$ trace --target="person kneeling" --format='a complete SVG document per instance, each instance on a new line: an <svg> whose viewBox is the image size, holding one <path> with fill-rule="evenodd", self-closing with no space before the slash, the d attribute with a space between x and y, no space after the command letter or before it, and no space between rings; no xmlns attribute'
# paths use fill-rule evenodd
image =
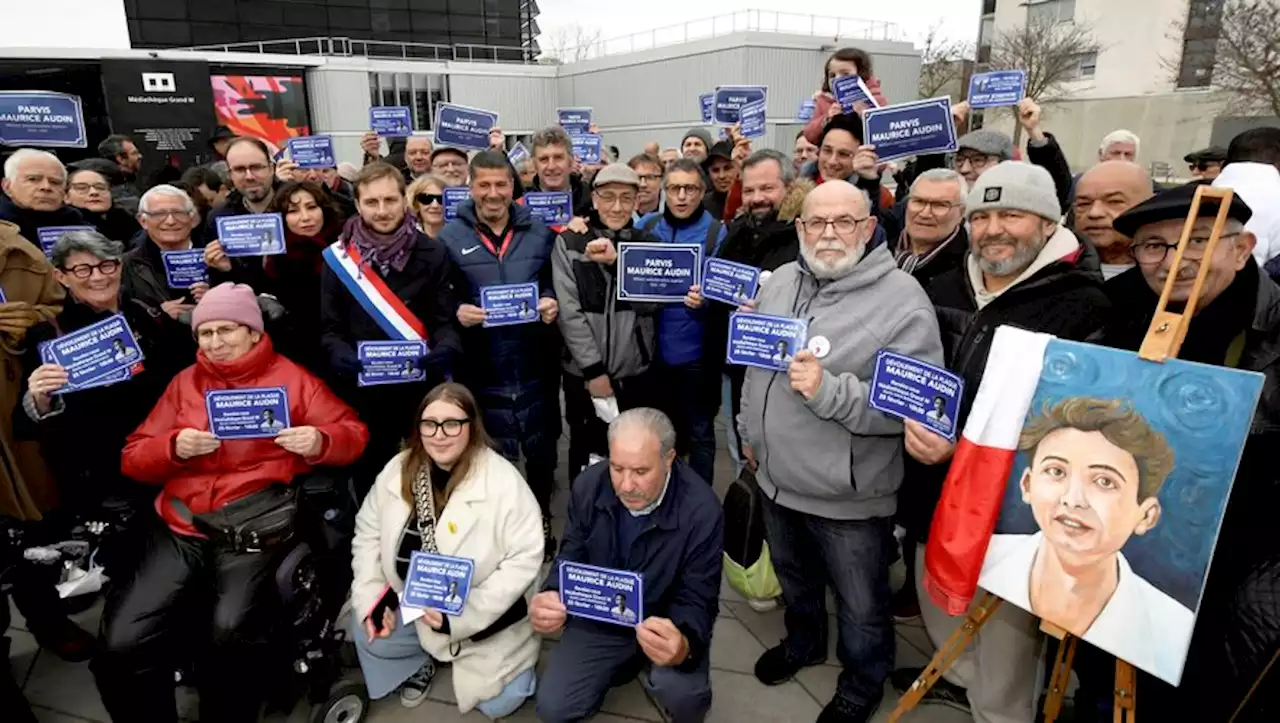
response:
<svg viewBox="0 0 1280 723"><path fill-rule="evenodd" d="M367 441L367 427L318 378L274 351L257 299L249 286L225 283L205 293L191 315L199 350L194 365L177 374L144 422L128 438L121 459L123 475L143 483L164 485L155 505L160 518L149 532L135 568L117 577L105 604L99 653L91 664L99 692L112 721L175 722L174 671L194 661L200 697L200 720L206 723L257 722L265 691L263 681L272 671L262 662L277 659L266 647L268 632L279 624L273 578L292 536L294 500L289 483L318 465L346 466L359 457ZM254 438L230 438L229 411L210 412L205 393L217 391L248 419L259 419L250 391L273 394L292 424L268 437L253 431Z"/></svg>
<svg viewBox="0 0 1280 723"><path fill-rule="evenodd" d="M512 715L534 691L539 644L530 625L525 595L537 578L543 557L544 545L539 504L516 468L493 449L473 395L461 384L447 383L435 387L420 404L415 418L418 434L379 474L358 515L353 545L352 634L371 699L379 699L400 687L402 705L414 708L422 703L434 673L434 661L451 662L454 692L461 713L476 709L491 719ZM439 603L442 608L461 608L455 613L409 607L403 597L414 552L458 558L454 563L472 563L470 581L461 592L457 580L451 582Z"/></svg>
<svg viewBox="0 0 1280 723"><path fill-rule="evenodd" d="M560 642L551 653L537 699L537 718L547 723L581 721L594 715L610 687L625 683L648 667L640 679L675 723L701 723L712 702L709 672L711 635L718 608L723 548L723 514L717 495L675 453L676 433L669 418L653 408L638 408L624 412L611 423L608 432L610 459L585 469L573 483L564 540L543 588L530 602L534 630L543 635L561 634ZM568 615L559 587L559 568L567 562L634 572L642 578L644 618L635 625L614 625ZM636 615L619 602L612 618L630 621Z"/></svg>

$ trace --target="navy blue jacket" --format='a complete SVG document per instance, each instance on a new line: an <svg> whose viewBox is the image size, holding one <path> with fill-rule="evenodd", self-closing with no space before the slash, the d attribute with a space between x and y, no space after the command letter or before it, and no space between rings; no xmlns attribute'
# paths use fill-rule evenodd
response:
<svg viewBox="0 0 1280 723"><path fill-rule="evenodd" d="M668 366L691 364L702 360L705 351L704 342L707 308L708 300L701 309L691 309L680 302L662 304L658 323L658 345L660 358ZM695 244L703 247L703 258L714 256L726 234L725 225L703 208L696 218L676 223L668 212L656 212L646 215L635 225L666 243ZM713 244L706 243L714 223L718 228ZM714 350L714 356L723 357L723 350Z"/></svg>
<svg viewBox="0 0 1280 723"><path fill-rule="evenodd" d="M458 302L479 306L481 287L503 284L538 283L541 297L554 297L551 261L555 235L522 204L511 205L512 242L503 258L499 259L481 239L473 201L469 199L459 205L457 217L442 229L437 240L446 248L455 268L453 283ZM469 328L461 327L462 347L468 363L458 372L473 389L522 388L545 382L558 375L559 339L557 326L538 322L490 328L479 325Z"/></svg>
<svg viewBox="0 0 1280 723"><path fill-rule="evenodd" d="M644 576L644 616L669 618L688 640L690 655L679 668L692 671L709 652L713 627L717 615L724 542L724 522L721 504L711 487L682 461L676 460L662 504L648 516L647 525L626 553L617 550L618 519L630 514L613 491L608 463L598 463L585 469L572 484L565 531L557 559L543 584L543 590L559 590L559 563L567 561L635 572ZM590 626L604 634L635 636L631 629L572 617L569 624Z"/></svg>

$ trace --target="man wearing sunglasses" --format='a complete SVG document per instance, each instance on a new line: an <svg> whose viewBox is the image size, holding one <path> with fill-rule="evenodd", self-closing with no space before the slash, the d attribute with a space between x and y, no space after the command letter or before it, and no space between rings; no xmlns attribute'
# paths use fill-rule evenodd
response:
<svg viewBox="0 0 1280 723"><path fill-rule="evenodd" d="M1213 181L1219 176L1227 157L1227 149L1220 146L1212 146L1192 152L1183 157L1187 164L1191 176L1195 179Z"/></svg>

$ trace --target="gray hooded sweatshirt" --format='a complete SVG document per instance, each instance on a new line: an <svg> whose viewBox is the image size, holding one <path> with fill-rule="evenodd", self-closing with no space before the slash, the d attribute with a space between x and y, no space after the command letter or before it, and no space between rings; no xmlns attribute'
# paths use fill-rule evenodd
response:
<svg viewBox="0 0 1280 723"><path fill-rule="evenodd" d="M757 306L761 313L807 319L809 341L822 336L830 346L828 353L818 360L825 372L816 395L808 401L792 387L787 373L750 367L747 371L738 426L743 442L752 446L759 466L757 477L762 492L779 505L799 512L832 519L863 519L893 516L903 473L903 422L871 408L868 403L877 352L884 348L938 366L943 366L943 351L934 307L916 280L897 268L890 250L883 244L867 252L847 277L818 281L801 260L779 267L761 288Z"/></svg>

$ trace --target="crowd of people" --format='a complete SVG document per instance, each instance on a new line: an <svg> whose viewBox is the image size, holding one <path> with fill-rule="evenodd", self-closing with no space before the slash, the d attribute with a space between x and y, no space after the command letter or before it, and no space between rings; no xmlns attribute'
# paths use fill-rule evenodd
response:
<svg viewBox="0 0 1280 723"><path fill-rule="evenodd" d="M968 417L998 326L1007 325L1131 351L1140 346L1167 278L1175 276L1171 303L1186 303L1217 208L1205 202L1180 268L1172 255L1198 183L1237 192L1180 357L1262 373L1267 378L1229 504L1181 687L1141 678L1144 718L1225 722L1280 646L1274 593L1280 557L1269 523L1280 478L1268 450L1280 433L1280 256L1280 128L1260 128L1186 157L1195 183L1161 189L1137 163L1140 139L1121 129L1102 140L1096 164L1074 176L1037 103L1025 98L1015 108L1027 145L989 128L960 134L957 153L923 155L890 170L864 142L862 120L831 97L831 80L857 73L880 104L886 102L866 53L842 48L827 63L812 120L796 136L792 154L756 148L733 128L721 141L694 127L674 149L651 143L627 161L582 165L561 127L536 132L526 162L512 166L499 128L485 151L469 152L416 135L390 143L366 133L362 168L301 169L255 138L218 135L219 166L192 168L170 183L139 187L140 151L126 135L106 138L98 159L65 166L53 153L20 148L5 160L0 212L0 355L6 370L0 409L0 514L49 528L111 511L127 530L101 552L110 581L100 630L90 634L68 618L46 569L21 565L9 588L36 641L66 660L89 661L105 708L114 721L176 721L172 671L198 655L201 721L256 721L278 608L272 576L294 533L292 484L321 468L342 468L356 496L349 629L370 696L421 705L439 664L450 664L457 708L501 719L529 701L542 721L582 721L597 713L609 688L638 677L675 723L702 722L712 704L711 638L720 598L725 523L715 483L717 416L724 414L733 464L755 477L781 600L750 600L761 611L785 605L785 636L755 662L755 677L774 686L825 660L832 634L842 672L818 723L864 723L877 711L886 681L906 690L921 671L894 668L894 621L919 616L937 646L960 624L925 595L923 549L956 444L921 425L873 410L867 401L877 354L885 349L953 371L965 381L956 427ZM697 244L705 254L761 269L761 290L740 309L807 320L810 346L789 351L786 372L725 363L731 306L707 299L695 283L680 304L620 299L618 243ZM1006 604L928 697L968 707L978 723L1035 721L1044 642L1037 618ZM118 315L126 320L144 359L116 382L78 388L42 344ZM644 617L629 627L572 615L561 598L559 565L568 561L642 575ZM396 608L417 551L468 559L474 565L464 606L456 615L430 609L409 623ZM288 422L273 438L221 439L211 429L206 391L283 388ZM218 218L279 213L285 252L266 256L231 255L219 240ZM361 342L425 340L412 381L364 386ZM1078 659L1077 721L1110 719L1113 660L1084 644ZM498 284L536 284L536 317L530 323L488 326L480 290ZM526 191L569 191L572 220L546 225L521 200ZM561 423L569 430L567 512L559 540L551 525ZM208 280L176 288L167 278L164 253L201 252ZM0 685L0 718L34 721L12 683ZM470 193L446 221L445 190L458 186ZM888 569L901 557L909 584L893 592ZM544 636L560 637L541 673L535 673ZM72 226L47 248L39 230ZM969 106L957 103L954 123L967 128Z"/></svg>

